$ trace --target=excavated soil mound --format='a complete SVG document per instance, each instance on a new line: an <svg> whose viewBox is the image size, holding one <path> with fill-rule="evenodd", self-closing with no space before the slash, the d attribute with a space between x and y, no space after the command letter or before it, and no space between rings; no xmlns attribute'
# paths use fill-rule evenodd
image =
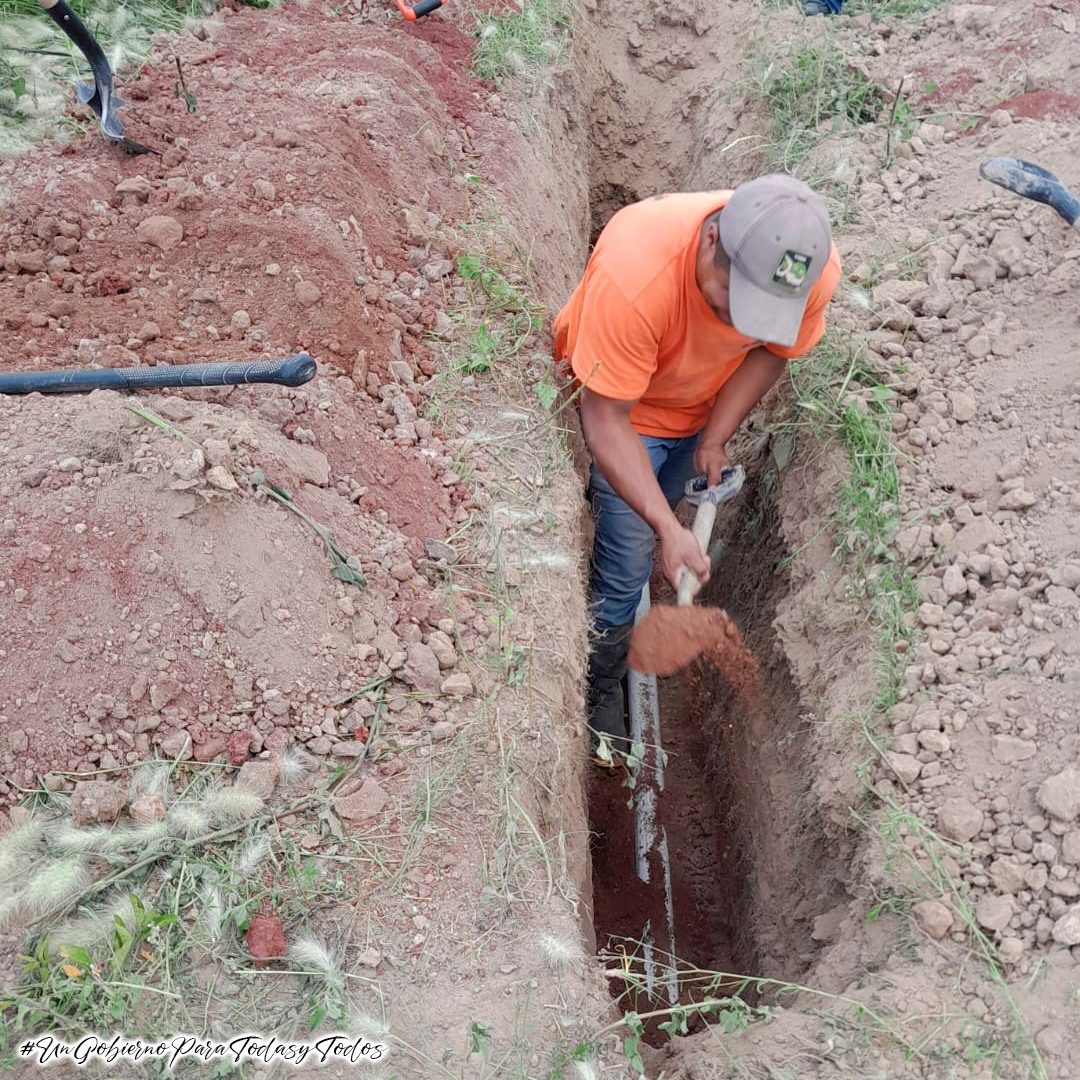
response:
<svg viewBox="0 0 1080 1080"><path fill-rule="evenodd" d="M162 154L128 158L93 134L0 166L5 192L0 237L0 364L15 369L144 365L281 356L302 347L317 357L320 375L300 390L263 387L138 398L180 431L164 432L135 417L112 393L70 399L0 398L5 510L0 583L7 601L0 641L6 674L0 689L0 765L6 802L44 774L52 787L70 787L56 772L108 769L159 751L211 760L229 743L231 761L301 738L316 752L346 751L371 702L340 702L366 683L390 677L395 723L401 737L447 717L439 690L477 630L446 619L425 570L425 541L443 540L468 501L440 433L425 416L423 377L436 371L429 341L453 334L453 253L444 224L467 213L464 179L417 183L417 178L444 177L491 121L481 110L487 94L466 73L472 40L445 21L424 33L354 21L328 35L325 12L290 4L270 19L251 11L229 12L168 44L125 90L128 132ZM368 579L364 590L334 578L324 546L297 516L256 494L247 479L256 467L334 534ZM174 90L178 58L196 105L192 113Z"/></svg>

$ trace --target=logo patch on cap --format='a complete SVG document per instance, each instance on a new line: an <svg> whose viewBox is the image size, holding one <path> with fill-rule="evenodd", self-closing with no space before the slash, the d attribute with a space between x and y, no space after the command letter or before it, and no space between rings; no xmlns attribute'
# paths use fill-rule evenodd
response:
<svg viewBox="0 0 1080 1080"><path fill-rule="evenodd" d="M808 274L812 258L807 255L787 249L782 257L773 275L772 280L790 289L796 290L802 287Z"/></svg>

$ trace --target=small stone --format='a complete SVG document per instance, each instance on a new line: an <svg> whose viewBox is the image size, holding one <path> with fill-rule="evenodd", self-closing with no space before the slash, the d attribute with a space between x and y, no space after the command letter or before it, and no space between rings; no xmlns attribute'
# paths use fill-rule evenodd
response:
<svg viewBox="0 0 1080 1080"><path fill-rule="evenodd" d="M1051 933L1054 941L1061 945L1072 946L1080 944L1080 904L1071 908L1054 923Z"/></svg>
<svg viewBox="0 0 1080 1080"><path fill-rule="evenodd" d="M979 900L975 908L975 917L980 926L986 929L994 931L1001 931L1007 927L1013 913L1013 902L1009 897L989 895Z"/></svg>
<svg viewBox="0 0 1080 1080"><path fill-rule="evenodd" d="M947 838L962 843L968 842L978 835L983 823L983 813L968 800L961 798L950 798L944 802L939 812L937 822L939 831Z"/></svg>
<svg viewBox="0 0 1080 1080"><path fill-rule="evenodd" d="M170 251L177 247L183 239L184 233L182 224L174 218L166 215L153 215L141 221L136 230L136 236L138 241L158 248L163 251Z"/></svg>
<svg viewBox="0 0 1080 1080"><path fill-rule="evenodd" d="M947 568L942 579L942 586L947 596L954 598L967 595L967 583L963 571L954 563Z"/></svg>
<svg viewBox="0 0 1080 1080"><path fill-rule="evenodd" d="M1012 614L1017 611L1019 604L1019 591L1014 588L1008 587L1003 589L992 591L986 601L986 607L991 611L1004 615Z"/></svg>
<svg viewBox="0 0 1080 1080"><path fill-rule="evenodd" d="M255 914L251 916L245 939L248 951L256 968L265 968L271 959L284 959L288 950L283 924L277 915Z"/></svg>
<svg viewBox="0 0 1080 1080"><path fill-rule="evenodd" d="M206 478L207 482L213 487L226 492L233 492L238 490L238 486L237 482L233 476L224 466L219 465L213 467L207 471Z"/></svg>
<svg viewBox="0 0 1080 1080"><path fill-rule="evenodd" d="M433 692L440 688L440 668L437 657L429 646L417 642L408 645L406 666L399 673L403 680L418 690Z"/></svg>
<svg viewBox="0 0 1080 1080"><path fill-rule="evenodd" d="M165 815L165 804L161 795L143 793L131 800L128 809L129 815L133 821L139 824L149 824L162 820Z"/></svg>
<svg viewBox="0 0 1080 1080"><path fill-rule="evenodd" d="M922 771L922 763L915 757L908 754L889 752L886 756L886 761L904 785L909 786L915 782Z"/></svg>
<svg viewBox="0 0 1080 1080"><path fill-rule="evenodd" d="M356 959L361 966L374 969L377 968L382 958L380 953L374 948L369 947L362 950L357 954Z"/></svg>
<svg viewBox="0 0 1080 1080"><path fill-rule="evenodd" d="M308 308L318 304L322 297L321 291L313 282L307 281L299 281L294 288L294 294L297 301L302 307Z"/></svg>
<svg viewBox="0 0 1080 1080"><path fill-rule="evenodd" d="M60 460L57 465L57 469L62 472L70 473L81 472L83 467L82 461L77 457L72 456Z"/></svg>
<svg viewBox="0 0 1080 1080"><path fill-rule="evenodd" d="M1022 488L1018 487L1004 493L998 502L998 510L1017 511L1026 509L1034 505L1036 501L1036 496Z"/></svg>
<svg viewBox="0 0 1080 1080"><path fill-rule="evenodd" d="M1000 892L1010 894L1018 892L1024 887L1025 879L1023 868L1017 863L1007 858L998 858L991 863L989 869L989 876L994 886Z"/></svg>
<svg viewBox="0 0 1080 1080"><path fill-rule="evenodd" d="M346 758L363 756L366 752L366 743L355 739L350 740L344 740L333 743L330 751L333 756Z"/></svg>
<svg viewBox="0 0 1080 1080"><path fill-rule="evenodd" d="M913 917L921 930L934 940L940 940L948 933L953 923L953 916L949 909L943 904L937 901L929 900L917 902L911 909Z"/></svg>
<svg viewBox="0 0 1080 1080"><path fill-rule="evenodd" d="M183 687L179 680L170 676L164 676L149 687L151 706L159 712L177 698L183 692Z"/></svg>
<svg viewBox="0 0 1080 1080"><path fill-rule="evenodd" d="M147 178L141 175L124 179L115 186L115 192L120 195L132 195L140 202L146 202L149 198L153 191L153 186Z"/></svg>
<svg viewBox="0 0 1080 1080"><path fill-rule="evenodd" d="M443 695L455 697L466 697L472 694L473 686L471 678L466 673L458 672L449 676L442 682L441 691Z"/></svg>
<svg viewBox="0 0 1080 1080"><path fill-rule="evenodd" d="M941 625L946 617L944 609L939 605L931 603L924 603L917 609L917 617L921 625L925 627L935 627Z"/></svg>
<svg viewBox="0 0 1080 1080"><path fill-rule="evenodd" d="M1062 840L1061 857L1063 862L1069 865L1080 865L1080 830L1072 830L1063 836Z"/></svg>
<svg viewBox="0 0 1080 1080"><path fill-rule="evenodd" d="M948 394L950 403L952 416L959 423L966 423L972 420L976 416L977 403L973 397L960 391L953 391Z"/></svg>
<svg viewBox="0 0 1080 1080"><path fill-rule="evenodd" d="M248 791L256 795L265 802L269 801L274 791L280 772L280 763L275 757L267 761L246 761L241 767L236 777L235 786Z"/></svg>
<svg viewBox="0 0 1080 1080"><path fill-rule="evenodd" d="M73 823L78 826L96 823L112 823L117 819L127 802L125 785L117 781L97 780L77 782L71 797L71 810Z"/></svg>
<svg viewBox="0 0 1080 1080"><path fill-rule="evenodd" d="M352 794L335 796L334 809L340 817L355 821L365 820L379 815L389 802L389 796L377 781L372 778L367 778L360 789Z"/></svg>
<svg viewBox="0 0 1080 1080"><path fill-rule="evenodd" d="M922 748L932 753L939 754L947 752L951 746L951 740L945 732L932 729L928 729L918 732L918 742Z"/></svg>
<svg viewBox="0 0 1080 1080"><path fill-rule="evenodd" d="M258 198L271 202L275 200L276 196L276 187L270 182L261 178L255 180L252 185L254 193Z"/></svg>
<svg viewBox="0 0 1080 1080"><path fill-rule="evenodd" d="M996 760L1002 764L1009 765L1032 758L1037 754L1037 747L1034 742L1010 735L1005 734L992 736L992 752Z"/></svg>
<svg viewBox="0 0 1080 1080"><path fill-rule="evenodd" d="M441 669L446 670L453 668L457 660L456 651L452 640L447 634L437 630L428 635L427 643L435 654Z"/></svg>
<svg viewBox="0 0 1080 1080"><path fill-rule="evenodd" d="M1064 821L1072 821L1080 812L1080 772L1070 766L1045 780L1037 791L1036 798L1040 807L1055 818Z"/></svg>

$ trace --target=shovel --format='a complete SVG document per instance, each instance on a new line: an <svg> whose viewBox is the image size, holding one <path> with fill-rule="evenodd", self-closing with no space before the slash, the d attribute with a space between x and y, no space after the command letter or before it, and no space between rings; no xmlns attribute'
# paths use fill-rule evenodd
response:
<svg viewBox="0 0 1080 1080"><path fill-rule="evenodd" d="M1047 205L1054 209L1069 225L1080 228L1080 202L1053 173L1035 164L1016 158L1000 157L985 159L980 166L980 174L984 179L1024 197Z"/></svg>
<svg viewBox="0 0 1080 1080"><path fill-rule="evenodd" d="M697 577L684 567L677 584L677 606L657 606L635 627L632 635L629 656L629 667L644 674L670 675L738 632L729 616L720 609L693 606L693 598L699 586ZM687 502L696 507L692 531L704 552L708 549L719 505L732 499L742 487L746 473L741 465L722 469L720 481L711 488L703 475L687 481L684 494Z"/></svg>
<svg viewBox="0 0 1080 1080"><path fill-rule="evenodd" d="M117 110L125 103L114 91L112 73L104 52L93 35L65 0L36 0L39 4L65 34L78 48L89 64L93 75L93 83L77 83L76 95L80 103L89 106L99 118L101 131L107 139L118 144L130 154L158 153L152 149L125 137L124 128L117 115Z"/></svg>

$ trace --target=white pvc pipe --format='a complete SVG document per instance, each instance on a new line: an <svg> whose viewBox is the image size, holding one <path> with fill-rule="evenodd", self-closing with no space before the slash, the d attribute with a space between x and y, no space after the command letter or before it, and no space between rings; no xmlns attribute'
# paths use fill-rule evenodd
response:
<svg viewBox="0 0 1080 1080"><path fill-rule="evenodd" d="M669 853L666 832L657 828L658 795L664 790L664 771L662 758L658 686L656 676L630 670L628 676L630 742L643 744L647 749L638 771L638 783L634 790L635 859L637 876L642 883L650 883L650 856L655 852L660 860L667 935L668 939L666 952L673 958L676 954L673 903ZM647 922L642 935L647 990L653 996L656 976L653 929ZM678 977L673 963L667 967L665 980L669 1005L678 1003ZM645 583L635 615L635 625L651 611L649 584Z"/></svg>
<svg viewBox="0 0 1080 1080"><path fill-rule="evenodd" d="M659 710L657 680L655 675L642 674L631 669L628 674L630 744L639 743L647 747L641 771L644 777L649 775L650 758L659 757L647 748L659 745ZM635 789L635 843L636 869L639 880L647 884L650 880L648 857L657 845L656 818L657 793L663 788L663 775L661 762L655 760L656 771L652 772L652 783L640 783ZM635 615L635 624L639 623L651 610L649 586L646 582Z"/></svg>

